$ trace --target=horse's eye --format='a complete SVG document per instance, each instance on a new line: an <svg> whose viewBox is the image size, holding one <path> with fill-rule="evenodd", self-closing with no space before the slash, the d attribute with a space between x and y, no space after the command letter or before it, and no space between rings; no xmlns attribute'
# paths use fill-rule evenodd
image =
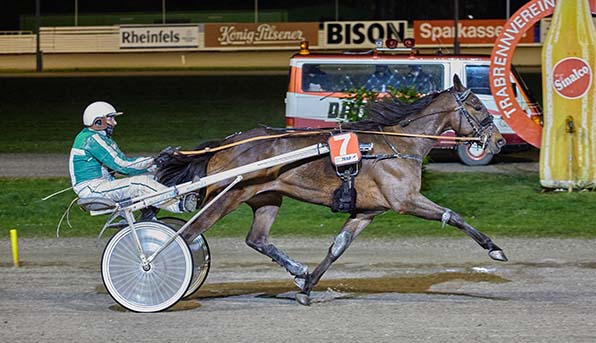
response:
<svg viewBox="0 0 596 343"><path fill-rule="evenodd" d="M478 111L482 111L483 110L483 106L481 104L478 104L474 105L474 110Z"/></svg>

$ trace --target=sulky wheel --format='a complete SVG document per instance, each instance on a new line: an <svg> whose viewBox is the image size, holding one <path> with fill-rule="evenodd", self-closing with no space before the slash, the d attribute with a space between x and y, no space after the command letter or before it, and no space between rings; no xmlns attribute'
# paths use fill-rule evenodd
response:
<svg viewBox="0 0 596 343"><path fill-rule="evenodd" d="M178 236L147 265L143 265L131 227L126 227L118 232L110 239L103 252L101 269L103 282L108 292L117 303L132 311L139 312L155 312L164 310L173 305L184 296L192 280L193 264L191 252L184 239ZM136 232L144 253L147 258L168 241L175 233L171 228L162 223L149 221L135 223Z"/></svg>
<svg viewBox="0 0 596 343"><path fill-rule="evenodd" d="M210 268L210 251L206 240L203 235L198 235L192 242L188 244L192 254L194 266L192 281L184 297L189 297L199 289L207 278ZM186 222L185 220L173 217L158 218L159 221L164 223L175 230L179 230Z"/></svg>

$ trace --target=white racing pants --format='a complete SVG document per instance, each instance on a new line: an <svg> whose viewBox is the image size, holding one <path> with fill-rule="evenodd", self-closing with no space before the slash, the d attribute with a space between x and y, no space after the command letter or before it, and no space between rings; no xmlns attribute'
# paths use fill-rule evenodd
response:
<svg viewBox="0 0 596 343"><path fill-rule="evenodd" d="M73 189L80 198L93 197L106 197L117 202L127 199L136 197L163 190L167 187L154 180L153 175L139 175L135 176L112 180L100 179L89 180L76 185ZM179 206L179 200L173 199L158 206L170 212L177 213L182 212Z"/></svg>

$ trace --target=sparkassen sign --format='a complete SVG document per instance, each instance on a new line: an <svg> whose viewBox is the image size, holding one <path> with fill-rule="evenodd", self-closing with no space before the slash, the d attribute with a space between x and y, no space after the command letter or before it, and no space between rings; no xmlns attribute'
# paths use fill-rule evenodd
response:
<svg viewBox="0 0 596 343"><path fill-rule="evenodd" d="M318 44L318 23L310 22L285 22L281 23L210 23L204 24L205 30L205 47L260 47L293 46L298 47L301 41L308 40L313 46Z"/></svg>
<svg viewBox="0 0 596 343"><path fill-rule="evenodd" d="M493 44L502 31L506 21L501 19L490 19L486 20L458 20L458 36L460 44ZM453 45L455 34L454 20L414 20L414 37L417 45ZM534 31L529 29L520 40L521 43L534 43Z"/></svg>
<svg viewBox="0 0 596 343"><path fill-rule="evenodd" d="M324 22L324 33L325 41L322 45L328 48L338 48L342 49L349 48L374 48L376 40L396 39L401 42L405 37L407 25L407 20L397 20L393 21L356 21Z"/></svg>
<svg viewBox="0 0 596 343"><path fill-rule="evenodd" d="M120 48L126 49L165 48L197 48L199 45L199 24L187 24L171 25L124 25L120 26L119 34L120 42Z"/></svg>

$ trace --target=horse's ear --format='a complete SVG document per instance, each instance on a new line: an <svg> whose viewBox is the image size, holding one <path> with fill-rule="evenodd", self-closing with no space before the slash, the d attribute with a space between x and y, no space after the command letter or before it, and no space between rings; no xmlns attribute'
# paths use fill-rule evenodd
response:
<svg viewBox="0 0 596 343"><path fill-rule="evenodd" d="M459 77L457 74L454 74L453 81L453 85L454 89L458 92L462 92L466 90L467 89L463 86Z"/></svg>

